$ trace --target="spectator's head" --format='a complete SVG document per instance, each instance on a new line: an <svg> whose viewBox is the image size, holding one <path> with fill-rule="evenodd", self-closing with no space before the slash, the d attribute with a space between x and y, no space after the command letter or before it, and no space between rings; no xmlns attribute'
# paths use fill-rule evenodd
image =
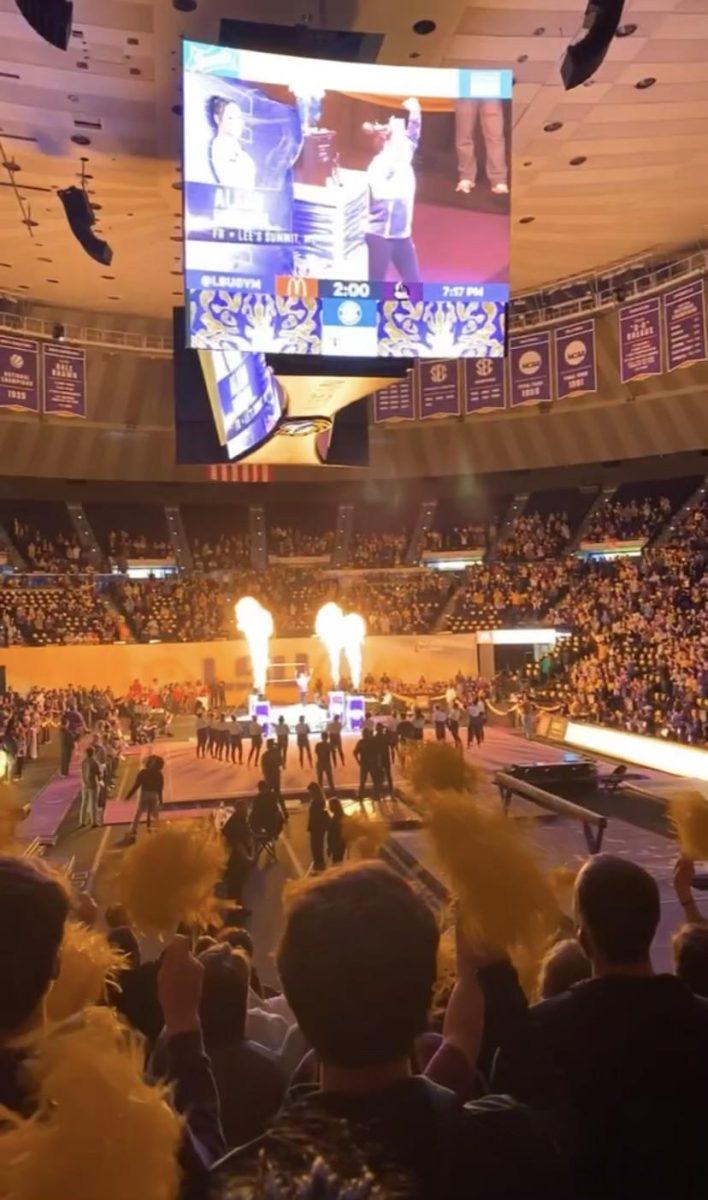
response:
<svg viewBox="0 0 708 1200"><path fill-rule="evenodd" d="M439 934L434 916L422 898L404 880L383 864L367 863L327 872L305 885L291 903L278 956L278 966L284 990L304 1034L326 1065L347 1068L361 1068L398 1063L408 1057L414 1039L425 1027L436 970L436 958Z"/></svg>
<svg viewBox="0 0 708 1200"><path fill-rule="evenodd" d="M307 786L307 793L310 803L314 802L324 802L324 794L320 785L313 781Z"/></svg>
<svg viewBox="0 0 708 1200"><path fill-rule="evenodd" d="M629 968L645 968L649 966L651 944L659 922L660 904L658 887L648 872L633 862L609 855L598 855L591 859L580 872L576 881L575 901L580 943L592 964L594 974L610 973Z"/></svg>
<svg viewBox="0 0 708 1200"><path fill-rule="evenodd" d="M105 911L105 923L109 929L113 929L124 926L130 926L130 920L126 908L120 903L108 905Z"/></svg>
<svg viewBox="0 0 708 1200"><path fill-rule="evenodd" d="M708 998L708 926L694 924L686 924L673 936L673 949L676 975L683 982L697 995Z"/></svg>
<svg viewBox="0 0 708 1200"><path fill-rule="evenodd" d="M548 999L567 991L573 984L590 977L591 965L579 942L572 937L557 942L546 952L540 966L538 989L539 999Z"/></svg>
<svg viewBox="0 0 708 1200"><path fill-rule="evenodd" d="M274 750L276 747L276 740L270 737L267 741L267 746L268 750Z"/></svg>
<svg viewBox="0 0 708 1200"><path fill-rule="evenodd" d="M327 731L323 731L321 735L321 741L325 743L329 742L329 736Z"/></svg>
<svg viewBox="0 0 708 1200"><path fill-rule="evenodd" d="M23 1030L31 1025L52 982L58 976L60 948L69 907L68 895L59 881L46 870L31 861L3 856L0 860L0 1022L0 1040Z"/></svg>
<svg viewBox="0 0 708 1200"><path fill-rule="evenodd" d="M194 951L197 957L218 945L217 939L208 934L202 934L196 941Z"/></svg>
<svg viewBox="0 0 708 1200"><path fill-rule="evenodd" d="M225 942L210 948L198 957L204 968L200 1015L206 1047L226 1042L238 1041L244 1038L250 970L246 957Z"/></svg>
<svg viewBox="0 0 708 1200"><path fill-rule="evenodd" d="M220 932L218 938L219 943L223 943L227 944L234 950L239 950L246 954L250 960L253 958L254 950L254 944L250 933L246 929L238 927L229 927Z"/></svg>

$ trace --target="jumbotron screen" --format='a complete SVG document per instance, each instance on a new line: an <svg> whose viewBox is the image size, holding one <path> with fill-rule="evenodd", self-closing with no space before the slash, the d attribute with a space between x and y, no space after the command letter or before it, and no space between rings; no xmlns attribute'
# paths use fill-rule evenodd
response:
<svg viewBox="0 0 708 1200"><path fill-rule="evenodd" d="M504 354L505 305L509 294L509 190L511 73L504 70L447 69L336 62L239 50L186 41L184 45L184 231L188 339L192 348L306 355L415 358L500 357Z"/></svg>

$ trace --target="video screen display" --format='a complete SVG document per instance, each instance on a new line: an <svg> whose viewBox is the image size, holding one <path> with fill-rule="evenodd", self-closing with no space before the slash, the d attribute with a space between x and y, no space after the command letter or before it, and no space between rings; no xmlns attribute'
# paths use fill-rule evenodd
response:
<svg viewBox="0 0 708 1200"><path fill-rule="evenodd" d="M502 70L447 69L334 62L236 50L186 41L184 46L184 252L189 344L194 348L305 355L414 358L501 357L504 353L505 304L509 294L509 221L511 72Z"/></svg>

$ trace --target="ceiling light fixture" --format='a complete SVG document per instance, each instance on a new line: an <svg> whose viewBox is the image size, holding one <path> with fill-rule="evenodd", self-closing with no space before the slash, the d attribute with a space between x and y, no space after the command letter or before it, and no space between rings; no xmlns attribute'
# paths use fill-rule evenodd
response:
<svg viewBox="0 0 708 1200"><path fill-rule="evenodd" d="M636 89L640 90L644 90L649 88L653 86L656 82L656 77L645 77L641 79L634 85Z"/></svg>
<svg viewBox="0 0 708 1200"><path fill-rule="evenodd" d="M425 36L434 32L437 27L435 21L428 19L422 19L415 22L412 27L414 33L420 36Z"/></svg>

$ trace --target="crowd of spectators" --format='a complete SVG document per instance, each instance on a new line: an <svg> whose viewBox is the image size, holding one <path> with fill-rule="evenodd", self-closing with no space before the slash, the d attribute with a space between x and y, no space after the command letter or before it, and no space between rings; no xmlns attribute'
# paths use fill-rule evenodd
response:
<svg viewBox="0 0 708 1200"><path fill-rule="evenodd" d="M192 641L217 640L236 637L234 605L241 596L252 595L271 611L276 632L281 636L309 635L313 631L316 612L324 602L337 596L337 582L323 576L313 577L310 571L284 567L271 567L266 572L240 571L229 581L205 576L191 575L172 580L122 580L111 583L111 594L132 629L137 640Z"/></svg>
<svg viewBox="0 0 708 1200"><path fill-rule="evenodd" d="M708 623L706 555L670 547L645 553L640 560L616 560L610 563L588 563L577 568L564 599L548 614L548 619L572 627L578 643L575 659L555 680L555 690L569 714L637 733L666 736L679 741L705 745L708 741Z"/></svg>
<svg viewBox="0 0 708 1200"><path fill-rule="evenodd" d="M567 586L568 570L562 562L545 562L516 564L494 563L471 568L467 571L447 621L447 627L454 633L540 622Z"/></svg>
<svg viewBox="0 0 708 1200"><path fill-rule="evenodd" d="M444 606L459 582L459 576L425 569L409 574L399 574L391 578L377 577L358 579L348 586L342 602L348 609L365 614L368 634L379 635L429 632L433 630Z"/></svg>
<svg viewBox="0 0 708 1200"><path fill-rule="evenodd" d="M84 572L90 570L89 562L76 537L59 532L50 535L28 525L18 518L14 518L11 525L12 538L25 561L30 572L60 574Z"/></svg>
<svg viewBox="0 0 708 1200"><path fill-rule="evenodd" d="M453 526L444 530L432 529L428 531L426 541L426 549L433 551L452 551L459 550L463 552L474 549L484 549L496 535L496 526L493 524L488 527L481 522Z"/></svg>
<svg viewBox="0 0 708 1200"><path fill-rule="evenodd" d="M23 694L9 687L0 698L0 750L4 751L0 780L8 783L22 778L26 766L43 755L55 729L63 733L68 714L72 714L79 729L83 731L95 730L101 733L107 730L107 722L117 722L117 703L110 689L73 687L51 689L35 686Z"/></svg>
<svg viewBox="0 0 708 1200"><path fill-rule="evenodd" d="M300 527L295 524L277 524L268 529L268 542L269 554L278 558L303 557L331 557L334 541L334 530L314 530Z"/></svg>
<svg viewBox="0 0 708 1200"><path fill-rule="evenodd" d="M570 540L571 532L569 520L566 512L542 514L538 512L532 512L515 518L506 536L497 548L497 556L504 561L529 562L562 557Z"/></svg>
<svg viewBox="0 0 708 1200"><path fill-rule="evenodd" d="M671 514L672 508L671 501L665 496L630 500L626 503L607 499L593 516L583 536L583 541L589 543L600 543L610 541L629 541L638 540L645 541L651 538Z"/></svg>
<svg viewBox="0 0 708 1200"><path fill-rule="evenodd" d="M167 539L148 536L144 533L136 534L129 533L124 530L111 530L108 534L106 546L108 556L119 563L126 563L130 560L137 559L153 559L162 560L172 557L172 549Z"/></svg>
<svg viewBox="0 0 708 1200"><path fill-rule="evenodd" d="M390 531L354 531L351 536L349 555L350 564L355 567L389 567L403 565L410 540L410 533L405 531L396 532Z"/></svg>
<svg viewBox="0 0 708 1200"><path fill-rule="evenodd" d="M137 641L157 640L179 642L211 640L233 636L233 608L229 625L227 596L220 582L210 578L194 576L167 580L148 579L144 580L120 579L110 585L111 597L123 613Z"/></svg>
<svg viewBox="0 0 708 1200"><path fill-rule="evenodd" d="M47 586L37 586L9 579L0 585L0 641L6 646L14 645L87 644L107 643L122 639L123 632L119 618L106 604L102 592L91 583L68 576Z"/></svg>
<svg viewBox="0 0 708 1200"><path fill-rule="evenodd" d="M705 553L708 549L708 491L704 491L703 495L695 505L689 508L686 512L674 525L671 529L667 541L668 545L684 548L689 551L696 552L701 551Z"/></svg>
<svg viewBox="0 0 708 1200"><path fill-rule="evenodd" d="M194 567L196 571L205 572L220 570L230 570L249 565L251 560L250 539L246 532L234 532L228 534L224 533L208 541L195 536L190 543Z"/></svg>

